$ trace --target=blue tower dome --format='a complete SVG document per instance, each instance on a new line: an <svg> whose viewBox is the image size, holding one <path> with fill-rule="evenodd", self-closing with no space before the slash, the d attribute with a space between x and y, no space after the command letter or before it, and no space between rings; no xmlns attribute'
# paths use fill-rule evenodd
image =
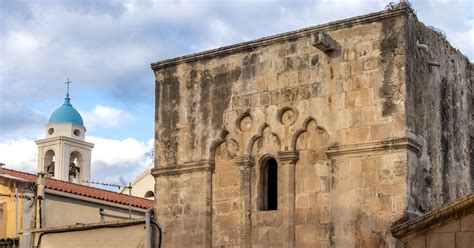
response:
<svg viewBox="0 0 474 248"><path fill-rule="evenodd" d="M83 120L79 112L71 105L70 101L69 94L67 94L65 100L65 102L57 109L53 112L49 119L49 123L69 123L77 125L84 126Z"/></svg>

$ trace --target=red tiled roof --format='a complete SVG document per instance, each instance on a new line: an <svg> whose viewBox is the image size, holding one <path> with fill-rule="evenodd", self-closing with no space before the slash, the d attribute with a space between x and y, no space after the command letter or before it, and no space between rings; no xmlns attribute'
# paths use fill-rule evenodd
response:
<svg viewBox="0 0 474 248"><path fill-rule="evenodd" d="M87 197L106 201L125 205L129 205L129 195L101 189L59 180L50 178L45 178L46 188L58 191L72 194ZM37 180L37 175L29 173L3 168L2 173L12 176L24 179L32 182L36 184ZM153 201L139 197L131 196L131 205L135 207L144 209L153 207Z"/></svg>

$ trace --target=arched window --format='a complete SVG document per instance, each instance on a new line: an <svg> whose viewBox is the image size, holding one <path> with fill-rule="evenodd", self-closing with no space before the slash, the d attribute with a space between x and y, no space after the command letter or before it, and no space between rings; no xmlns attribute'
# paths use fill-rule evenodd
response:
<svg viewBox="0 0 474 248"><path fill-rule="evenodd" d="M75 151L70 154L69 165L68 164L69 175L69 181L75 183L81 183L82 178L80 172L81 174L81 168L82 162L81 164L82 156L79 152Z"/></svg>
<svg viewBox="0 0 474 248"><path fill-rule="evenodd" d="M263 160L261 164L261 178L260 183L261 181L260 194L260 210L278 210L278 167L277 162L274 158L270 157Z"/></svg>
<svg viewBox="0 0 474 248"><path fill-rule="evenodd" d="M55 154L53 150L49 150L45 153L44 158L44 169L47 174L47 177L54 177L55 169Z"/></svg>
<svg viewBox="0 0 474 248"><path fill-rule="evenodd" d="M144 196L144 198L149 198L154 197L154 192L152 191L147 191Z"/></svg>

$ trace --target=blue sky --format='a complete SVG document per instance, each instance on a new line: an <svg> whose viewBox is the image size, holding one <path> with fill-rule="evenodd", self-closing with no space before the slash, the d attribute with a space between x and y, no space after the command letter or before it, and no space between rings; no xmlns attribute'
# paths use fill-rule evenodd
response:
<svg viewBox="0 0 474 248"><path fill-rule="evenodd" d="M0 140L0 161L16 169L36 171L36 147L34 140L43 138L45 125L49 116L63 101L66 88L64 82L70 77L72 103L81 113L85 120L88 140L97 144L93 152L93 178L101 181L117 182L119 176L131 179L147 166L150 161L144 154L151 148L154 129L154 78L150 66L151 62L209 49L362 14L383 10L389 1L360 0L278 1L262 0L258 1L152 0L80 0L30 0L26 1L0 0L0 7ZM453 46L459 48L470 60L474 61L474 5L472 1L433 0L429 1L411 1L419 17L425 24L442 29Z"/></svg>

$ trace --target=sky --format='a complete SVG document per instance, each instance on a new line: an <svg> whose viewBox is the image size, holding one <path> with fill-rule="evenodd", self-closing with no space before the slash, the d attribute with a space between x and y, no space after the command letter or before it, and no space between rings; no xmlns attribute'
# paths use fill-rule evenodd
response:
<svg viewBox="0 0 474 248"><path fill-rule="evenodd" d="M0 161L10 168L35 172L37 161L37 148L34 140L45 138L45 126L51 113L63 103L66 89L65 81L71 79L70 91L71 103L83 116L87 130L86 140L95 144L92 154L92 179L116 184L121 176L130 181L139 174L152 162L146 154L153 148L154 126L154 80L150 63L166 59L341 19L383 10L390 1L358 0L271 1L223 0L218 1L186 0L0 0ZM427 1L411 1L420 21L444 31L450 43L474 62L474 0L432 0Z"/></svg>

